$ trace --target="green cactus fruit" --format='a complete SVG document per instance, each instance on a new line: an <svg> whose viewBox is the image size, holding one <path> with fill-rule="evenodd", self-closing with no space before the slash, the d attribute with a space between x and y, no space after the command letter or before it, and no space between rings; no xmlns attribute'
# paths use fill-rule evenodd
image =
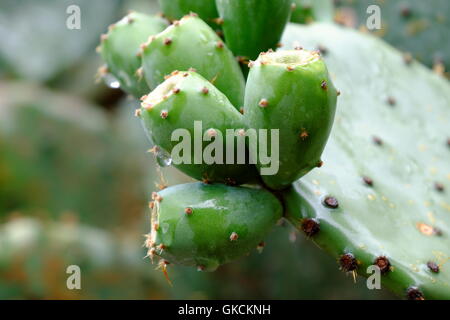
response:
<svg viewBox="0 0 450 320"><path fill-rule="evenodd" d="M282 189L321 164L320 157L327 141L332 125L336 108L337 92L328 74L326 66L319 53L296 48L297 50L262 53L257 61L250 64L251 68L246 89L244 115L248 128L259 129L279 129L279 141L268 139L266 145L267 151L279 147L279 171L264 174L261 169L268 166L259 162L258 166L264 182L272 189ZM250 152L255 160L259 151L250 144Z"/></svg>
<svg viewBox="0 0 450 320"><path fill-rule="evenodd" d="M234 106L238 109L242 106L245 87L245 80L237 62L231 52L222 41L206 23L194 15L188 15L151 39L143 45L143 66L145 78L150 87L155 87L163 82L165 77L175 70L187 70L191 68L213 83L217 88L225 94Z"/></svg>
<svg viewBox="0 0 450 320"><path fill-rule="evenodd" d="M306 48L316 48L318 44L327 44L327 53L325 59L336 84L342 91L332 135L323 155L324 167L302 178L286 195L287 218L310 236L314 242L338 258L344 271L355 271L364 276L374 275L366 269L375 264L380 268L382 285L407 298L450 299L450 240L450 169L449 154L450 84L444 79L437 76L417 62L405 63L402 54L379 39L329 24L314 24L306 26L290 26L287 30L283 42L290 44L300 39Z"/></svg>
<svg viewBox="0 0 450 320"><path fill-rule="evenodd" d="M232 187L221 184L208 185L201 183L190 183L167 188L153 195L152 230L146 241L150 257L157 255L171 263L188 266L194 266L203 271L213 271L223 264L234 260L255 249L269 231L282 216L282 206L276 197L266 190L238 187Z"/></svg>
<svg viewBox="0 0 450 320"><path fill-rule="evenodd" d="M450 12L450 2L447 0L435 0L431 2L420 0L410 0L406 1L390 0L379 1L375 3L371 0L361 0L357 1L347 0L341 0L338 7L337 14L342 23L367 30L367 22L369 17L375 17L378 11L380 14L381 24L381 28L374 28L368 31L379 36L397 48L409 54L416 59L431 67L435 65L437 72L443 65L448 71L450 68L450 41L441 41L448 38L448 31L450 28L450 20L447 13ZM374 4L378 6L379 11L374 6L368 14L368 7ZM369 21L375 21L371 18Z"/></svg>
<svg viewBox="0 0 450 320"><path fill-rule="evenodd" d="M206 22L215 30L220 28L220 22L218 19L218 14L215 2L215 0L159 0L160 6L164 14L168 19L172 21L181 19L182 17L191 13L195 13L199 15L200 18Z"/></svg>
<svg viewBox="0 0 450 320"><path fill-rule="evenodd" d="M329 22L333 22L334 10L333 0L294 0L294 4L295 6L291 16L291 21L294 22L304 24L310 23L314 21Z"/></svg>
<svg viewBox="0 0 450 320"><path fill-rule="evenodd" d="M138 98L145 94L147 94L150 90L145 80L141 67L140 45L147 40L150 36L158 33L164 30L168 25L166 21L160 17L148 15L136 12L132 12L116 23L111 25L107 34L102 35L99 49L102 57L106 63L106 70L101 70L102 73L111 73L120 83L121 88L127 92Z"/></svg>
<svg viewBox="0 0 450 320"><path fill-rule="evenodd" d="M155 144L155 152L164 152L171 156L173 151L178 160L172 158L173 164L183 172L196 179L214 182L223 182L229 184L239 184L247 182L257 176L256 168L247 161L238 161L238 155L246 155L245 146L245 127L243 117L231 104L227 98L207 80L195 72L176 72L146 97L144 97L141 109L136 112L141 118L151 141ZM185 133L175 133L175 129L186 129ZM235 154L233 159L228 159L231 151ZM171 142L173 134L175 140ZM230 143L234 142L234 149Z"/></svg>
<svg viewBox="0 0 450 320"><path fill-rule="evenodd" d="M256 59L260 53L269 49L275 49L278 45L282 34L287 22L289 21L291 12L292 0L216 0L217 7L221 18L224 21L222 26L227 44L234 54L242 59Z"/></svg>

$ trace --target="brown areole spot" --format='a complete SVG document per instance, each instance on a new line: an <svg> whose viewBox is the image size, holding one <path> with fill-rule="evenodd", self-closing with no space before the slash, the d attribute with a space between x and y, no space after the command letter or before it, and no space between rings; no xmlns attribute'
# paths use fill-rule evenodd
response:
<svg viewBox="0 0 450 320"><path fill-rule="evenodd" d="M232 232L230 236L230 241L234 241L238 240L239 236L238 235L236 232Z"/></svg>
<svg viewBox="0 0 450 320"><path fill-rule="evenodd" d="M313 218L306 218L304 219L303 219L301 227L305 234L309 237L311 237L317 234L320 230L320 225L319 221Z"/></svg>
<svg viewBox="0 0 450 320"><path fill-rule="evenodd" d="M396 104L396 99L394 97L390 96L389 98L388 96L387 103L391 106L395 106Z"/></svg>
<svg viewBox="0 0 450 320"><path fill-rule="evenodd" d="M410 65L412 63L413 59L412 55L410 55L412 54L408 52L403 54L403 60L406 65Z"/></svg>
<svg viewBox="0 0 450 320"><path fill-rule="evenodd" d="M364 176L363 179L364 183L369 186L373 186L373 181L370 177Z"/></svg>
<svg viewBox="0 0 450 320"><path fill-rule="evenodd" d="M259 103L259 106L263 108L267 107L269 104L268 100L266 99L261 99Z"/></svg>
<svg viewBox="0 0 450 320"><path fill-rule="evenodd" d="M325 46L321 45L318 45L317 49L320 53L320 54L325 56L326 55L328 54L328 50Z"/></svg>
<svg viewBox="0 0 450 320"><path fill-rule="evenodd" d="M391 270L391 266L390 262L388 258L384 256L380 256L375 259L374 264L375 265L380 269L381 274L385 274Z"/></svg>
<svg viewBox="0 0 450 320"><path fill-rule="evenodd" d="M372 139L375 144L379 146L382 146L383 144L383 140L380 138L376 136L375 135Z"/></svg>
<svg viewBox="0 0 450 320"><path fill-rule="evenodd" d="M349 253L347 253L340 256L339 261L341 268L342 271L348 272L353 271L357 269L358 265L357 261L353 254Z"/></svg>
<svg viewBox="0 0 450 320"><path fill-rule="evenodd" d="M435 190L439 192L444 192L445 190L445 189L444 185L438 182L437 181L434 185Z"/></svg>
<svg viewBox="0 0 450 320"><path fill-rule="evenodd" d="M218 41L216 46L217 46L218 49L223 49L224 47L224 43L222 41Z"/></svg>
<svg viewBox="0 0 450 320"><path fill-rule="evenodd" d="M306 140L304 139L308 138L309 135L306 129L304 128L303 127L299 135L299 136L301 139L302 140Z"/></svg>
<svg viewBox="0 0 450 320"><path fill-rule="evenodd" d="M424 296L422 292L420 291L418 287L412 286L407 289L406 296L408 300L424 300Z"/></svg>
<svg viewBox="0 0 450 320"><path fill-rule="evenodd" d="M433 261L429 261L427 264L427 266L429 269L431 271L435 273L439 273L440 269L439 265L438 265L434 262Z"/></svg>
<svg viewBox="0 0 450 320"><path fill-rule="evenodd" d="M161 118L166 119L168 116L168 111L166 110L162 110L160 114Z"/></svg>
<svg viewBox="0 0 450 320"><path fill-rule="evenodd" d="M324 199L323 204L326 206L330 208L335 209L339 207L339 205L338 201L335 197L329 196L328 196Z"/></svg>

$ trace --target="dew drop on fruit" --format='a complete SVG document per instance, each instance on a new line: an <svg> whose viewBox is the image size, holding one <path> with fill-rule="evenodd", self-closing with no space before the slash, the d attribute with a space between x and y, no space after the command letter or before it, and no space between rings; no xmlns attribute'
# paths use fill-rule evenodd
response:
<svg viewBox="0 0 450 320"><path fill-rule="evenodd" d="M157 147L156 158L156 160L159 166L164 167L166 167L171 166L173 161L169 153L164 150L161 148Z"/></svg>
<svg viewBox="0 0 450 320"><path fill-rule="evenodd" d="M117 89L120 88L120 83L112 74L108 73L103 76L103 80L108 87L113 89Z"/></svg>

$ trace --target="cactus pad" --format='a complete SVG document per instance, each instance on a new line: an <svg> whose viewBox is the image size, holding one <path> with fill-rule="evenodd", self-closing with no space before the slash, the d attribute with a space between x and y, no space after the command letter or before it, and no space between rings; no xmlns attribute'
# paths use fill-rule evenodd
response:
<svg viewBox="0 0 450 320"><path fill-rule="evenodd" d="M380 36L385 40L402 51L410 53L415 58L431 67L441 65L446 67L448 72L450 68L450 41L441 41L447 37L450 26L450 21L448 18L448 12L450 12L450 2L447 0L436 0L432 1L412 0L405 1L391 0L378 1L374 3L372 0L360 0L356 1L348 0L342 0L337 14L344 18L344 23L354 24L357 28L365 27L368 16L367 9L369 5L376 4L380 9L382 24L381 29L370 30L370 32ZM347 14L349 21L345 21L346 16L345 12L353 12L353 15Z"/></svg>
<svg viewBox="0 0 450 320"><path fill-rule="evenodd" d="M416 62L405 64L401 53L376 38L331 25L314 24L309 26L290 26L285 35L284 43L314 48L323 44L327 47L326 61L335 83L342 92L332 133L323 156L324 166L303 177L285 196L289 220L301 230L305 231L316 243L337 258L342 270L368 276L367 268L375 263L381 269L381 283L403 297L418 299L450 299L450 213L450 183L449 146L450 88L448 83Z"/></svg>

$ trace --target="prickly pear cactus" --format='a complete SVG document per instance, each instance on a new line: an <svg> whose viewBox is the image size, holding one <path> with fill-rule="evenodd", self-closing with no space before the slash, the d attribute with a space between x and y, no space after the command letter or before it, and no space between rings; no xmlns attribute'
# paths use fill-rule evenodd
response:
<svg viewBox="0 0 450 320"><path fill-rule="evenodd" d="M152 230L147 239L148 255L152 258L156 255L164 259L162 263L170 262L177 264L197 267L201 271L214 271L218 266L236 259L256 248L268 232L281 217L282 211L281 205L276 197L266 190L226 186L222 184L213 184L193 183L171 187L154 194L152 205Z"/></svg>
<svg viewBox="0 0 450 320"><path fill-rule="evenodd" d="M316 48L319 44L327 47L325 58L335 84L342 91L333 130L323 156L324 166L311 172L296 183L285 195L288 219L316 243L337 258L342 270L368 276L367 268L372 265L380 267L382 284L404 297L411 299L450 299L450 217L450 176L448 131L450 115L450 88L448 83L416 62L409 63L404 61L402 54L376 38L331 25L314 24L306 27L289 26L282 42L296 47L299 43L308 48Z"/></svg>
<svg viewBox="0 0 450 320"><path fill-rule="evenodd" d="M144 75L150 87L154 88L163 82L164 78L176 70L187 70L192 68L214 84L217 88L225 94L235 107L239 109L243 103L245 84L244 77L232 53L212 29L203 21L195 15L187 15L157 35L150 38L148 42L142 44L142 51Z"/></svg>
<svg viewBox="0 0 450 320"><path fill-rule="evenodd" d="M160 6L165 17L172 21L181 19L182 17L191 13L195 13L199 15L200 18L206 22L215 30L220 28L220 24L218 24L218 14L216 6L215 0L159 0Z"/></svg>
<svg viewBox="0 0 450 320"><path fill-rule="evenodd" d="M327 22L333 21L334 9L333 0L293 0L294 8L291 17L291 22L306 24L316 21Z"/></svg>
<svg viewBox="0 0 450 320"><path fill-rule="evenodd" d="M447 14L450 10L450 2L446 0L435 0L431 2L427 1L417 0L400 1L396 0L387 0L375 2L371 0L360 0L356 1L348 0L341 0L337 14L346 22L345 20L355 20L348 23L365 29L366 21L369 16L367 9L369 5L377 5L380 9L380 15L382 22L382 26L380 30L375 29L370 32L380 36L385 40L394 46L405 52L411 53L413 57L430 66L434 66L439 70L441 65L445 66L449 71L450 67L450 41L441 41L447 37L450 26L450 21ZM346 12L353 12L353 14L346 14Z"/></svg>
<svg viewBox="0 0 450 320"><path fill-rule="evenodd" d="M132 12L116 23L111 25L107 34L101 35L101 44L99 48L102 57L106 63L106 69L100 69L100 73L111 73L119 82L122 89L138 98L151 91L145 80L141 66L142 64L140 52L140 46L143 42L147 41L149 37L162 31L169 25L162 17L148 15L136 12Z"/></svg>
<svg viewBox="0 0 450 320"><path fill-rule="evenodd" d="M248 77L245 100L244 114L248 127L254 129L278 130L279 139L272 143L272 137L264 141L266 150L273 152L274 147L280 149L275 151L279 156L279 166L277 171L264 174L263 170L269 170L267 165L257 162L263 180L267 186L273 189L282 189L287 187L293 182L316 167L320 167L322 162L320 158L330 133L333 122L336 107L337 93L330 78L325 64L317 51L312 52L298 48L296 50L262 53L258 60L250 63L251 70ZM260 140L260 146L250 145L250 153L256 160L261 144ZM276 133L271 132L271 136Z"/></svg>
<svg viewBox="0 0 450 320"><path fill-rule="evenodd" d="M217 7L221 18L223 22L222 26L227 44L234 54L244 60L252 59L256 59L260 53L269 49L276 49L284 29L290 17L292 6L292 0L247 0L243 1L239 0L216 0Z"/></svg>
<svg viewBox="0 0 450 320"><path fill-rule="evenodd" d="M229 138L227 131L229 128L233 131L231 136L238 151L239 141L245 150L245 137L243 133L245 126L243 116L235 109L224 95L208 81L197 73L193 72L176 72L147 96L143 100L141 108L137 110L137 115L141 117L150 139L155 144L154 153L166 152L169 158L171 154L180 155L180 160L173 159L176 167L193 178L200 180L221 182L229 184L239 184L247 182L257 175L255 167L249 164L237 164L237 158L232 161L225 160L226 153L230 151L225 143ZM176 129L183 129L186 131L172 138ZM207 160L208 155L211 160ZM235 164L225 164L230 162ZM200 143L195 139L199 139Z"/></svg>

